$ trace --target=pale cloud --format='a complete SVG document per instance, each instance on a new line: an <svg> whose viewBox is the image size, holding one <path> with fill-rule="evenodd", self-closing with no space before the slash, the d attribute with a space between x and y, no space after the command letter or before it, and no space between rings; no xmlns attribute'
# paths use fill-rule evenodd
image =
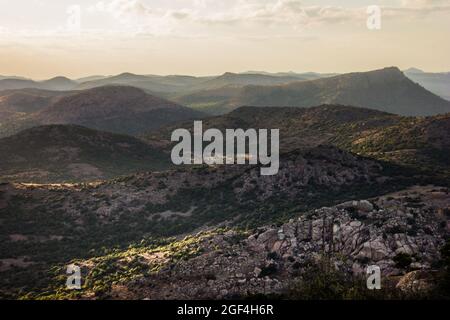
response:
<svg viewBox="0 0 450 320"><path fill-rule="evenodd" d="M450 0L402 0L402 5L397 7L391 6L387 6L383 8L383 14L385 18L391 18L398 19L405 18L409 20L421 19L428 16L436 15L449 14L450 12Z"/></svg>
<svg viewBox="0 0 450 320"><path fill-rule="evenodd" d="M245 0L229 1L229 5L216 10L217 2L209 0L198 0L186 1L185 8L171 9L152 8L141 0L111 0L99 2L88 10L92 13L107 13L118 20L121 24L131 29L157 35L182 35L202 26L214 28L208 31L216 36L220 34L220 27L247 27L247 31L252 27L268 26L296 30L313 26L322 25L345 24L350 25L357 24L362 25L367 17L366 7L357 8L340 6L306 6L299 0L273 0L269 1L253 0ZM412 18L450 11L450 0L401 0L401 4L397 6L383 6L383 13L386 18Z"/></svg>
<svg viewBox="0 0 450 320"><path fill-rule="evenodd" d="M325 6L304 6L300 0L285 0L267 1L245 0L235 1L224 10L213 10L215 1L205 0L193 0L190 5L180 9L169 9L151 8L141 0L113 0L109 1L102 1L89 8L89 13L105 13L109 14L125 26L151 32L157 29L161 32L165 30L167 34L181 32L188 27L197 27L206 25L210 27L264 26L288 27L294 30L304 26L326 23L337 23L364 18L365 8L353 9L341 7Z"/></svg>
<svg viewBox="0 0 450 320"><path fill-rule="evenodd" d="M329 5L306 5L300 0L228 0L224 2L219 2L215 0L186 0L173 5L168 2L164 4L159 1L131 0L102 0L90 5L82 6L83 22L81 33L83 36L104 34L105 36L113 34L122 35L128 34L161 37L167 36L193 38L204 37L228 37L234 35L241 37L259 37L263 27L267 37L288 37L294 35L305 36L298 33L302 31L307 32L317 27L330 27L341 26L349 28L364 27L367 16L366 7L356 7ZM450 0L398 0L398 5L393 6L391 1L384 1L387 5L382 6L383 19L404 19L413 20L437 14L450 13ZM14 35L47 36L64 33L71 35L62 24L57 27L44 29L39 28L10 30L6 27L0 29L0 35L4 36L8 34ZM106 16L117 23L110 25L103 24L99 16ZM86 14L90 19L90 23L85 23Z"/></svg>
<svg viewBox="0 0 450 320"><path fill-rule="evenodd" d="M371 32L366 27L367 7L355 1L317 1L303 0L139 0L33 0L40 5L32 7L30 0L0 1L0 40L0 68L5 73L23 73L48 77L54 73L79 76L92 73L107 74L128 71L138 73L172 73L213 74L229 71L237 72L250 69L265 69L270 71L291 70L310 70L326 72L341 72L373 69L391 65L402 67L414 66L431 70L449 70L448 57L450 53L447 30L449 26L450 0L385 0L373 1L382 7L383 28L378 32ZM66 25L66 7L74 3L80 3L82 15L80 32L70 32ZM439 47L439 50L429 50L433 47Z"/></svg>
<svg viewBox="0 0 450 320"><path fill-rule="evenodd" d="M404 7L422 7L444 5L448 5L450 1L446 0L402 0L402 2L401 2Z"/></svg>

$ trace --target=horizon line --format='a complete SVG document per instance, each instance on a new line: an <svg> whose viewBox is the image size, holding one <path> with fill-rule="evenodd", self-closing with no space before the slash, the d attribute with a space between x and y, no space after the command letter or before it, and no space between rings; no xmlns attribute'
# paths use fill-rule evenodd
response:
<svg viewBox="0 0 450 320"><path fill-rule="evenodd" d="M150 77L154 76L158 77L185 76L198 78L219 77L228 74L235 74L242 75L247 74L264 75L265 72L267 75L288 74L298 75L309 74L321 74L340 75L350 73L368 72L373 71L382 70L388 68L398 68L401 72L405 72L414 70L418 73L432 73L437 74L446 73L450 73L450 71L426 71L420 68L414 67L403 69L393 65L375 69L362 70L342 72L334 72L304 71L295 71L291 70L287 71L277 71L255 70L248 70L235 72L233 71L226 71L222 73L214 74L195 74L179 73L167 74L145 73L136 73L127 71L110 74L99 74L95 73L76 77L67 76L62 74L56 74L52 76L44 78L31 77L24 75L7 75L0 72L0 76L4 78L0 80L31 80L37 82L51 80L57 78L66 78L70 80L75 81L85 78L94 77L101 77L108 78L127 74L137 76L143 76Z"/></svg>

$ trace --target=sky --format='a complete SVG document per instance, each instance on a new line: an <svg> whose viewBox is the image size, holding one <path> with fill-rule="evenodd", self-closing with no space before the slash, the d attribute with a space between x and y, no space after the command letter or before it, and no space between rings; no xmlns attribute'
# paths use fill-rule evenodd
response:
<svg viewBox="0 0 450 320"><path fill-rule="evenodd" d="M61 75L76 78L91 75L108 75L130 72L140 74L162 74L218 75L227 72L261 71L276 72L344 72L373 70L389 66L397 66L402 69L414 67L433 72L450 71L450 0L200 0L0 0L0 75L19 75L37 79L43 79Z"/></svg>

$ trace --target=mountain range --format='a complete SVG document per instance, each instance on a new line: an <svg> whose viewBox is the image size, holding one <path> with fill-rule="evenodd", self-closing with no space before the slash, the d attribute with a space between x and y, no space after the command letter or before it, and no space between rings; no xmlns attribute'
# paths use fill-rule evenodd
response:
<svg viewBox="0 0 450 320"><path fill-rule="evenodd" d="M284 107L242 107L225 115L207 118L203 120L203 129L214 128L221 130L229 128L255 129L276 128L280 129L280 150L284 152L326 145L333 145L341 149L367 157L424 170L450 172L448 161L450 154L450 114L427 117L406 117L370 109L339 105L323 105L318 107L306 108ZM149 141L166 141L162 145L170 147L170 133L175 127L169 126L158 131L143 135L143 139ZM192 131L193 123L176 124L176 128L183 127Z"/></svg>
<svg viewBox="0 0 450 320"><path fill-rule="evenodd" d="M9 89L0 91L0 253L0 299L251 299L271 296L281 299L411 299L448 298L450 214L450 122L449 103L411 80L396 67L368 72L333 75L304 74L228 73L218 77L161 76L125 74L117 76L94 76L76 81L60 78L38 83L42 87L16 88L11 84L25 79L8 80ZM280 165L278 175L262 177L260 165L197 165L173 167L170 160L171 134L177 127L192 130L193 121L201 119L204 129L280 129ZM383 290L367 292L366 268L372 265L380 266L383 278ZM83 290L66 289L67 265L81 266ZM222 114L213 116L195 109Z"/></svg>
<svg viewBox="0 0 450 320"><path fill-rule="evenodd" d="M266 73L228 73L218 76L207 76L199 77L179 75L160 76L158 75L140 75L129 73L124 73L112 76L90 76L73 80L60 76L47 80L39 81L18 77L4 77L0 76L0 90L24 89L63 90L81 90L90 89L102 86L113 85L120 85L133 86L154 93L165 94L187 92L216 88L230 85L234 86L249 85L271 85L303 80L307 80L330 76L329 74L309 73L300 74L292 73L278 73L274 74Z"/></svg>
<svg viewBox="0 0 450 320"><path fill-rule="evenodd" d="M240 87L248 85L274 85L287 84L292 82L316 80L340 75L335 73L323 73L307 72L303 73L287 72L272 73L261 71L249 71L241 73L234 73L228 72L218 76L203 76L199 77L180 75L161 76L157 75L141 75L126 73L110 76L94 75L72 80L62 76L55 77L49 80L35 81L24 77L12 76L0 76L0 90L21 89L66 90L80 90L109 85L124 85L137 87L164 97L169 98L205 90L219 89L226 87ZM448 100L449 96L449 72L435 73L425 72L416 68L411 68L404 71L405 75L428 90Z"/></svg>
<svg viewBox="0 0 450 320"><path fill-rule="evenodd" d="M48 90L70 90L75 89L78 85L78 83L65 77L57 77L42 81L35 81L30 79L16 78L8 78L0 79L0 90L25 89L31 89L29 88Z"/></svg>
<svg viewBox="0 0 450 320"><path fill-rule="evenodd" d="M102 182L75 184L40 185L17 183L0 184L1 233L4 239L0 245L0 297L30 299L120 299L133 297L143 299L190 298L248 298L269 292L287 297L300 274L310 277L318 272L307 271L324 252L332 264L341 266L345 275L362 275L369 264L378 263L383 266L385 281L394 281L396 275L407 275L413 267L426 271L428 265L439 263L439 251L447 234L448 216L443 209L450 204L448 200L449 189L441 186L411 187L418 184L446 183L429 175L425 181L422 172L353 154L330 145L319 145L281 154L279 175L271 177L260 176L258 166L198 166L160 172L143 172ZM69 291L61 280L68 262L82 266L84 283L81 291ZM338 114L337 123L361 116L348 110ZM354 281L346 278L339 285L355 290ZM300 291L299 295L304 298L315 294ZM329 268L323 274L329 284ZM85 129L73 128L75 133Z"/></svg>
<svg viewBox="0 0 450 320"><path fill-rule="evenodd" d="M235 88L225 87L217 89L205 90L177 97L173 100L185 105L214 114L224 114L238 107L247 105L256 106L283 106L308 107L323 104L341 104L365 107L402 115L432 115L450 112L450 102L433 94L409 79L397 68L387 68L382 70L360 73L353 73L307 81L296 82L280 85L262 86L252 85Z"/></svg>
<svg viewBox="0 0 450 320"><path fill-rule="evenodd" d="M405 75L414 81L418 83L429 90L435 94L440 96L446 99L446 100L450 100L450 72L435 73L425 72L419 69L413 68L404 71Z"/></svg>
<svg viewBox="0 0 450 320"><path fill-rule="evenodd" d="M156 129L164 125L184 120L202 118L202 113L166 100L148 94L138 88L123 86L105 86L81 91L65 92L29 92L7 92L5 96L0 97L0 112L9 115L0 121L0 136L5 136L30 127L49 124L73 124L85 126L95 129L132 135Z"/></svg>
<svg viewBox="0 0 450 320"><path fill-rule="evenodd" d="M279 107L242 107L226 115L203 119L203 129L214 128L221 130L229 128L280 128L280 151L284 153L318 147L322 145L332 145L346 151L370 158L423 172L438 180L450 174L450 167L447 160L450 155L450 114L424 118L416 117L404 117L374 110L338 105L324 105L319 107L307 108ZM4 155L1 165L0 177L5 181L62 182L116 177L134 172L165 169L170 167L171 133L176 128L185 128L192 131L193 121L170 125L140 136L141 140L130 136L123 136L71 125L50 125L32 128L0 140L0 149ZM79 173L75 170L69 170L70 167L79 168ZM98 151L94 152L97 144Z"/></svg>
<svg viewBox="0 0 450 320"><path fill-rule="evenodd" d="M405 116L426 116L446 113L450 112L450 102L428 91L408 78L397 68L388 68L368 72L337 75L308 75L316 80L299 80L300 75L291 74L273 75L248 73L244 74L227 73L219 77L205 79L185 76L143 76L126 74L89 81L79 85L94 88L81 90L62 90L70 87L68 80L63 78L57 78L45 82L53 87L58 86L58 90L28 89L12 89L0 91L0 137L16 133L23 129L38 125L55 124L74 124L101 130L134 135L157 129L162 126L187 119L199 119L209 114L225 114L241 106L253 106L264 107L277 106L309 107L325 104L341 104L367 108ZM172 86L177 92L154 93L149 94L148 80L159 86ZM135 84L139 88L122 84ZM183 90L195 90L188 94ZM10 80L14 81L31 81L29 80Z"/></svg>

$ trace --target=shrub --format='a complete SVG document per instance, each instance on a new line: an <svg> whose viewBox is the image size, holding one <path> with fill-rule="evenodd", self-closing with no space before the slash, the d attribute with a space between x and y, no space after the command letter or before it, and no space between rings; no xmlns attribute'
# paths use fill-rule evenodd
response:
<svg viewBox="0 0 450 320"><path fill-rule="evenodd" d="M412 263L412 259L410 255L403 253L399 253L401 254L396 255L393 260L398 268L404 269L408 268L411 264Z"/></svg>
<svg viewBox="0 0 450 320"><path fill-rule="evenodd" d="M450 297L450 240L448 240L446 244L441 250L441 262L443 269L443 273L442 278L439 284L439 289L441 294L445 297Z"/></svg>
<svg viewBox="0 0 450 320"><path fill-rule="evenodd" d="M272 275L277 273L278 269L276 265L276 264L271 263L273 264L269 264L269 265L262 268L260 269L262 270L259 276L260 278L264 278L264 277Z"/></svg>
<svg viewBox="0 0 450 320"><path fill-rule="evenodd" d="M355 276L348 272L336 269L333 262L327 258L322 259L308 266L300 273L300 277L293 282L286 297L291 300L351 300L396 299L403 298L401 292L395 289L395 285L388 281L383 281L381 290L367 290L366 277L360 276Z"/></svg>
<svg viewBox="0 0 450 320"><path fill-rule="evenodd" d="M275 252L270 252L267 256L268 259L277 260L279 259L279 255Z"/></svg>

